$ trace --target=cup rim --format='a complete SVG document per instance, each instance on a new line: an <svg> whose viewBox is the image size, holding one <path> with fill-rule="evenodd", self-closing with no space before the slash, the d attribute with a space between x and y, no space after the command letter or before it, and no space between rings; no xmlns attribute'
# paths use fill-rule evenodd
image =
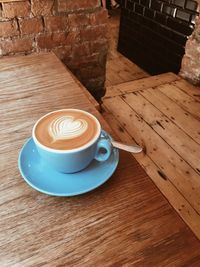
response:
<svg viewBox="0 0 200 267"><path fill-rule="evenodd" d="M96 117L92 114L84 110L73 108L67 108L65 109L61 109L52 111L47 113L38 119L34 125L32 131L32 136L34 141L36 145L45 150L49 152L55 152L53 153L63 154L75 152L78 152L86 149L95 143L98 139L101 133L101 127L100 123ZM51 148L40 143L35 134L35 130L39 122L44 118L50 114L59 112L62 111L77 111L82 112L87 115L94 119L97 125L97 132L93 138L88 143L81 146L77 148L71 149L62 150Z"/></svg>

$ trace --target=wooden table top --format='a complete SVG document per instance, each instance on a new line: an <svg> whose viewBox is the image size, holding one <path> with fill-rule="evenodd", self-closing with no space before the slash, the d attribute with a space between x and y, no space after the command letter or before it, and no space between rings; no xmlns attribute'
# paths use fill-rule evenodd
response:
<svg viewBox="0 0 200 267"><path fill-rule="evenodd" d="M164 73L157 75L109 87L107 87L107 93L103 100L104 109L110 112L103 112L103 115L123 142L129 142L135 139L138 144L143 145L146 149L146 153L133 155L159 189L197 237L200 241L200 100L200 88L192 85L179 76L173 73ZM121 125L123 125L123 132L119 130Z"/></svg>
<svg viewBox="0 0 200 267"><path fill-rule="evenodd" d="M42 115L50 111L63 108L79 108L89 111L98 117L105 130L110 131L107 124L85 95L79 85L54 54L50 53L45 54L4 58L0 60L0 122L1 126L0 153L1 157L0 164L1 181L0 186L0 266L7 266L91 266L200 266L200 244L195 236L173 209L143 170L128 152L120 152L120 161L117 169L113 176L103 185L97 189L86 194L74 197L54 197L43 194L34 190L25 183L18 171L17 161L19 152L26 139L30 137L33 123Z"/></svg>

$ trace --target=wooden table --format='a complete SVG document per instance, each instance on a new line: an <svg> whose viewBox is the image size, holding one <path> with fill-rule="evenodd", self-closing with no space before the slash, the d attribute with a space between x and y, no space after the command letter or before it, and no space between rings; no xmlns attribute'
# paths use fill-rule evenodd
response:
<svg viewBox="0 0 200 267"><path fill-rule="evenodd" d="M107 110L103 115L123 142L129 142L134 140L145 148L145 153L133 155L170 203L199 239L200 239L200 100L200 87L195 87L179 76L173 73L165 73L159 75L124 83L107 88L107 93L103 101L104 109ZM124 130L120 131L120 127Z"/></svg>
<svg viewBox="0 0 200 267"><path fill-rule="evenodd" d="M89 193L74 197L53 197L37 192L27 185L19 174L17 163L18 154L25 140L30 137L33 124L41 115L53 110L63 108L81 108L91 112L97 116L106 130L110 131L107 124L85 95L83 90L54 54L45 54L5 58L0 60L0 104L1 129L0 152L1 158L0 171L1 175L0 192L0 266L35 266L133 266L200 266L200 243L191 231L177 214L138 164L129 153L120 152L120 162L115 173L104 185Z"/></svg>

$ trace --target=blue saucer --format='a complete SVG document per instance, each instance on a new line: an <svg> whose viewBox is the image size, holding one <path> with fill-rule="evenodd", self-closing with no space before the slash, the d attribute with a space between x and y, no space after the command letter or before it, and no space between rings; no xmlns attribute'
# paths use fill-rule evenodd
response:
<svg viewBox="0 0 200 267"><path fill-rule="evenodd" d="M100 162L93 160L91 164L86 168L83 171L71 174L66 174L58 172L51 168L51 167L41 160L36 149L32 138L30 138L24 145L19 155L18 165L21 174L24 179L30 186L39 191L46 194L56 196L73 196L85 193L90 191L98 187L107 181L111 176L114 172L118 164L119 158L119 153L117 149L113 149L112 153L108 160L104 162Z"/></svg>

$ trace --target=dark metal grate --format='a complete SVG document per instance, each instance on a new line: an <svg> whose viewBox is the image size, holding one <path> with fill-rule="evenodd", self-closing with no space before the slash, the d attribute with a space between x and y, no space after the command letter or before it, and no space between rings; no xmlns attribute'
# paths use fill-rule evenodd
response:
<svg viewBox="0 0 200 267"><path fill-rule="evenodd" d="M185 50L185 45L187 38L192 32L195 26L194 22L195 18L198 14L197 10L198 6L197 2L192 0L164 0L160 1L156 0L122 0L121 5L122 5L120 25L119 35L118 50L127 57L133 61L151 74L157 74L170 71L177 73L179 72L182 58Z"/></svg>

